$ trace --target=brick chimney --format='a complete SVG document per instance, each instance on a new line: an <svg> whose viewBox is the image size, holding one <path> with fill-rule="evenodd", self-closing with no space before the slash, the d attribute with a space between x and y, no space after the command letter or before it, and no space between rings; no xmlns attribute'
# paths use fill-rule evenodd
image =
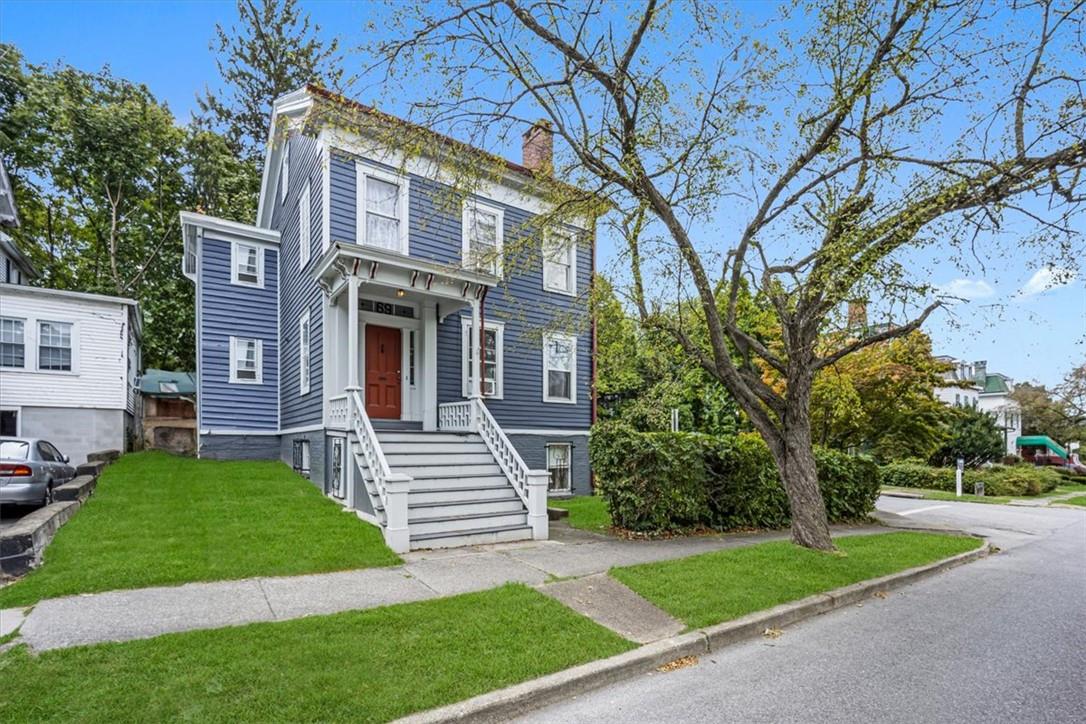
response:
<svg viewBox="0 0 1086 724"><path fill-rule="evenodd" d="M852 300L848 301L847 317L848 329L863 329L868 326L867 311L867 301L860 299L856 300Z"/></svg>
<svg viewBox="0 0 1086 724"><path fill-rule="evenodd" d="M553 169L553 132L549 120L541 119L534 124L523 134L522 149L522 165L531 170L549 174Z"/></svg>

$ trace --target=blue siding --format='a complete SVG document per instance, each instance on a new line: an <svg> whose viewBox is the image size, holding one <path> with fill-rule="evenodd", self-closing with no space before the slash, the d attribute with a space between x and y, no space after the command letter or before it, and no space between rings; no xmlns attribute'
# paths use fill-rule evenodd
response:
<svg viewBox="0 0 1086 724"><path fill-rule="evenodd" d="M280 250L282 258L280 273L280 337L282 344L280 359L280 404L281 428L286 429L320 423L322 419L323 392L322 357L323 352L322 295L312 276L312 269L322 255L322 159L319 146L314 139L295 134L290 140L290 162L289 186L284 203L277 196L272 214L272 227L280 231ZM311 240L310 258L305 269L300 269L299 201L307 179L310 183L310 207ZM299 321L305 308L310 311L310 391L304 395L300 394L300 366Z"/></svg>
<svg viewBox="0 0 1086 724"><path fill-rule="evenodd" d="M591 425L591 337L586 299L591 277L591 251L588 240L582 240L577 252L577 297L543 291L541 243L525 230L533 215L517 207L495 204L504 208L504 244L506 249L508 278L487 295L486 318L505 322L503 398L486 403L501 425L516 428L542 428L583 429ZM437 182L411 174L409 204L409 254L443 263L459 263L461 252L461 212L458 204L452 203L451 189ZM577 404L542 402L542 333L549 329L577 335ZM333 152L331 175L331 228L334 241L356 242L356 173L354 157ZM463 399L461 365L461 315L450 315L438 329L438 403Z"/></svg>
<svg viewBox="0 0 1086 724"><path fill-rule="evenodd" d="M277 270L277 251L272 247L264 247L264 289L231 284L231 243L204 236L200 266L200 403L201 427L208 429L278 430L278 399ZM229 379L229 340L231 336L263 339L263 384L230 384Z"/></svg>

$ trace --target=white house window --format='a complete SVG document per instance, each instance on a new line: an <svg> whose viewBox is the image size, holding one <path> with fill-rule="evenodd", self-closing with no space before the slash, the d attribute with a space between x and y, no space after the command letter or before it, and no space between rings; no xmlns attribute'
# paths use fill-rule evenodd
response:
<svg viewBox="0 0 1086 724"><path fill-rule="evenodd" d="M488 206L472 200L464 202L462 225L462 260L465 267L500 276L502 271L502 260L504 213L500 208Z"/></svg>
<svg viewBox="0 0 1086 724"><path fill-rule="evenodd" d="M262 341L257 339L230 337L230 383L258 384L262 383Z"/></svg>
<svg viewBox="0 0 1086 724"><path fill-rule="evenodd" d="M572 403L576 402L575 378L576 352L576 337L563 335L545 335L543 343L543 402L561 402Z"/></svg>
<svg viewBox="0 0 1086 724"><path fill-rule="evenodd" d="M572 295L576 293L576 245L572 236L564 233L552 232L545 235L543 247L543 281L545 290Z"/></svg>
<svg viewBox="0 0 1086 724"><path fill-rule="evenodd" d="M553 492L569 492L571 488L571 443L548 443L546 447L546 461L549 478L548 491Z"/></svg>
<svg viewBox="0 0 1086 724"><path fill-rule="evenodd" d="M39 333L38 346L38 369L52 371L72 371L72 325L69 323L41 321L38 328Z"/></svg>
<svg viewBox="0 0 1086 724"><path fill-rule="evenodd" d="M6 367L21 368L25 367L25 344L24 321L19 319L7 318L0 318L0 367Z"/></svg>
<svg viewBox="0 0 1086 724"><path fill-rule="evenodd" d="M299 330L300 394L304 395L310 392L310 313L308 309L303 312L299 322Z"/></svg>
<svg viewBox="0 0 1086 724"><path fill-rule="evenodd" d="M290 149L289 138L284 141L283 153L281 163L279 189L280 203L285 202L287 195L289 182Z"/></svg>
<svg viewBox="0 0 1086 724"><path fill-rule="evenodd" d="M308 180L304 187L299 200L299 237L300 249L299 253L300 269L304 269L310 259L311 251L311 185Z"/></svg>
<svg viewBox="0 0 1086 724"><path fill-rule="evenodd" d="M357 206L360 211L358 218L358 236L360 243L405 254L408 252L407 225L408 179L357 162Z"/></svg>
<svg viewBox="0 0 1086 724"><path fill-rule="evenodd" d="M486 397L501 398L503 394L503 347L504 325L499 322L486 322L483 331L483 335L485 351L482 360L482 385L481 394ZM468 396L480 388L472 380L474 357L478 350L478 344L475 342L470 318L464 317L462 321L462 369L463 395Z"/></svg>
<svg viewBox="0 0 1086 724"><path fill-rule="evenodd" d="M255 245L237 242L232 245L232 283L245 286L263 287L264 276L263 271L263 249Z"/></svg>

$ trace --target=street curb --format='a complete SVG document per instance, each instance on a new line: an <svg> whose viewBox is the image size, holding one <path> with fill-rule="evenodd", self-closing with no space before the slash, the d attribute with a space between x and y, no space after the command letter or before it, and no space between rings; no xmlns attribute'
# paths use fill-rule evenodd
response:
<svg viewBox="0 0 1086 724"><path fill-rule="evenodd" d="M985 541L980 548L929 564L815 595L707 628L648 644L622 654L584 664L439 708L417 713L397 720L406 724L432 724L467 720L485 722L507 720L531 711L624 679L652 671L665 664L680 658L707 654L761 634L767 629L780 628L823 613L855 604L878 592L894 589L989 555L990 545Z"/></svg>

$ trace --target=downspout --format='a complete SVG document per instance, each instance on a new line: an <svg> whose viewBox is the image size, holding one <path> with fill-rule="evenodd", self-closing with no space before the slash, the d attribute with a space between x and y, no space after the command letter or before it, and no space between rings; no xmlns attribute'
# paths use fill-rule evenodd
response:
<svg viewBox="0 0 1086 724"><path fill-rule="evenodd" d="M485 376L485 338L486 334L485 325L486 318L485 313L485 301L489 288L483 285L479 297L479 311L480 323L479 328L478 351L480 363L479 367L480 373L477 382L480 397L484 396L485 392L483 384L483 380Z"/></svg>

